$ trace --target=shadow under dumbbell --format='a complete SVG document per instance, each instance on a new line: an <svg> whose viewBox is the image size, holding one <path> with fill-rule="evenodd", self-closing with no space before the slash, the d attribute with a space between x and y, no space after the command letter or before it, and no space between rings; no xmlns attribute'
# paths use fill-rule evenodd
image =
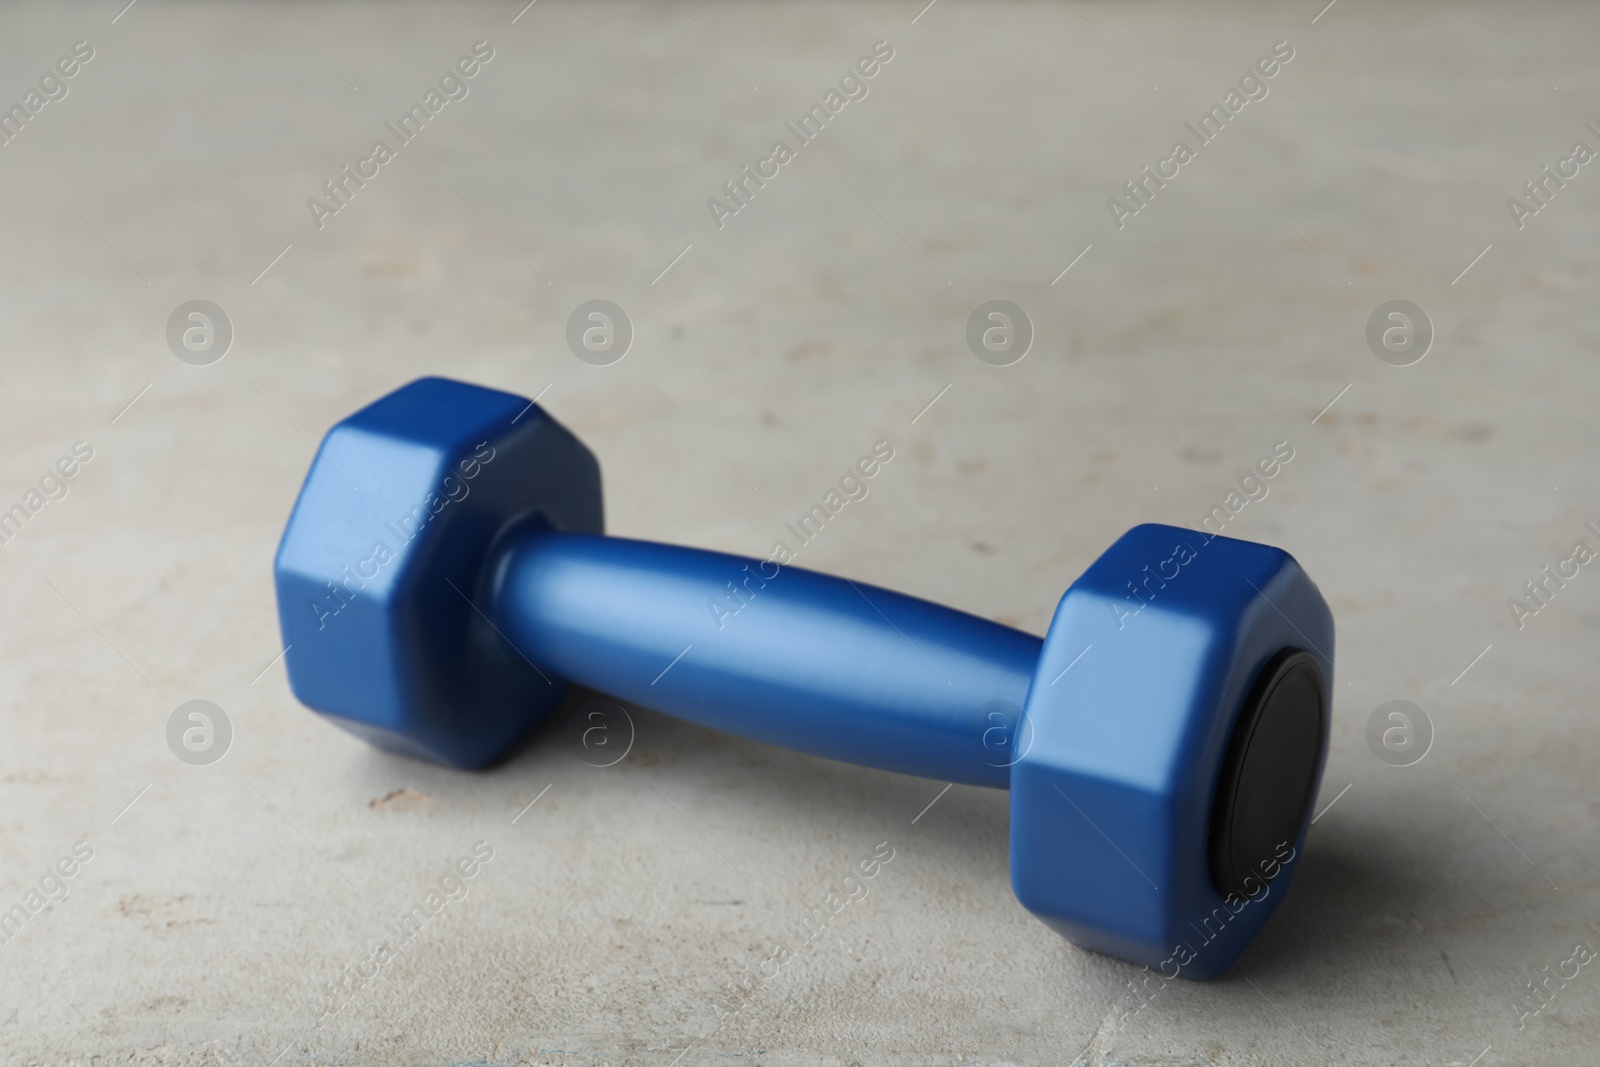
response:
<svg viewBox="0 0 1600 1067"><path fill-rule="evenodd" d="M548 772L551 756L594 768L597 774L649 773L651 782L680 807L703 807L708 801L737 806L745 821L771 824L774 842L786 835L815 836L825 831L872 844L886 839L900 849L926 833L927 847L939 850L943 864L966 871L1010 899L1008 864L1008 795L1004 791L957 785L941 797L945 783L825 759L706 728L575 685L561 705L542 723L523 737L488 773L528 778L530 786ZM629 787L618 779L619 796Z"/></svg>
<svg viewBox="0 0 1600 1067"><path fill-rule="evenodd" d="M1372 826L1334 822L1313 829L1289 895L1271 922L1243 956L1232 974L1297 986L1311 984L1331 964L1337 973L1352 973L1377 964L1382 957L1426 955L1448 985L1447 965L1439 961L1439 936L1454 908L1447 902L1449 875L1436 867L1424 870L1414 849L1375 833Z"/></svg>
<svg viewBox="0 0 1600 1067"><path fill-rule="evenodd" d="M642 773L675 804L697 814L716 804L738 807L742 823L770 824L779 855L786 837L891 840L899 850L924 850L941 876L1009 901L1008 795L1002 791L959 786L941 795L943 783L823 759L712 730L575 686L562 704L487 773L529 779L519 793L536 792L548 778L552 759L594 767L597 774L616 774L618 796L631 792L624 779ZM1409 957L1423 949L1405 943L1425 936L1413 917L1438 909L1439 877L1424 873L1401 839L1374 839L1371 827L1334 821L1314 829L1286 901L1225 981L1246 977L1284 987L1301 985L1324 964L1370 957L1386 943ZM1117 970L1131 965L1094 953L1083 954L1095 966ZM1063 953L1081 952L1062 941Z"/></svg>

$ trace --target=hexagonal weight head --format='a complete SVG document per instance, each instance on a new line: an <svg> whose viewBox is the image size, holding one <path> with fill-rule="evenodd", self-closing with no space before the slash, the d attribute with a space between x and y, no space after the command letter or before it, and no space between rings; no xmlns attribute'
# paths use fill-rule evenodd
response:
<svg viewBox="0 0 1600 1067"><path fill-rule="evenodd" d="M1012 770L1011 860L1013 888L1024 906L1076 943L1194 979L1215 976L1231 965L1277 906L1288 888L1326 755L1334 645L1333 618L1318 590L1289 554L1271 547L1169 526L1141 525L1120 538L1063 596L1049 631L1024 711L1033 742Z"/></svg>
<svg viewBox="0 0 1600 1067"><path fill-rule="evenodd" d="M604 532L599 467L589 450L537 406L510 394L440 378L424 378L404 386L332 427L321 444L282 538L275 564L275 579L290 682L297 699L379 747L463 768L483 766L552 709L562 697L566 683L542 673L503 638L479 606L493 602L495 546L533 523L570 531Z"/></svg>

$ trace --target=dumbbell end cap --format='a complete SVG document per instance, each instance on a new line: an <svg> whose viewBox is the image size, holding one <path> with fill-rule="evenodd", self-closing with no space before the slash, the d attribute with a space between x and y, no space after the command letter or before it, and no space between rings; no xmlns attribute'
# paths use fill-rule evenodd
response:
<svg viewBox="0 0 1600 1067"><path fill-rule="evenodd" d="M1315 657L1302 650L1286 648L1263 667L1234 727L1228 753L1221 768L1212 809L1209 857L1213 881L1219 890L1246 897L1252 893L1259 859L1272 855L1279 843L1295 841L1320 770L1326 721L1326 681Z"/></svg>
<svg viewBox="0 0 1600 1067"><path fill-rule="evenodd" d="M283 536L275 562L275 584L290 684L298 700L379 747L457 767L477 767L490 763L558 703L566 685L526 661L491 622L497 545L529 525L602 533L600 474L595 458L573 435L525 397L445 379L425 377L400 388L331 427L320 445Z"/></svg>
<svg viewBox="0 0 1600 1067"><path fill-rule="evenodd" d="M1291 555L1273 547L1176 527L1145 524L1127 532L1061 598L1024 709L1030 746L1012 767L1012 883L1020 901L1053 928L1081 946L1145 964L1169 977L1207 978L1222 974L1238 958L1283 899L1297 865L1327 752L1334 644L1333 617L1320 593Z"/></svg>

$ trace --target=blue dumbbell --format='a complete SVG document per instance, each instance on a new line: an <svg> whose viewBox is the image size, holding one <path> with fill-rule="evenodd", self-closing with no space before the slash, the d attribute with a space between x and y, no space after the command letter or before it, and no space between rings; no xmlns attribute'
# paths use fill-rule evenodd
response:
<svg viewBox="0 0 1600 1067"><path fill-rule="evenodd" d="M1121 537L1064 594L1045 639L909 596L772 562L604 536L599 466L589 450L538 407L520 396L432 377L402 387L331 428L313 463L276 555L275 578L290 681L300 701L382 748L466 769L488 764L558 705L570 681L716 729L842 761L1011 791L1010 859L1013 888L1022 904L1075 943L1190 978L1225 971L1261 928L1288 888L1327 752L1334 625L1321 594L1292 557L1275 548L1176 527L1140 525ZM746 605L734 617L708 607L733 595Z"/></svg>

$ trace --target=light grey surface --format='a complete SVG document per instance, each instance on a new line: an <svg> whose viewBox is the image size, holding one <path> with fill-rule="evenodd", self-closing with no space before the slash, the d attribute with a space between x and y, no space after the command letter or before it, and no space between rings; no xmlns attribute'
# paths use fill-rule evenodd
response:
<svg viewBox="0 0 1600 1067"><path fill-rule="evenodd" d="M0 948L0 1055L10 1063L1063 1063L1202 1064L1566 1064L1591 1061L1600 1038L1600 976L1591 964L1520 1030L1514 1004L1541 969L1597 945L1594 663L1600 577L1586 566L1519 632L1506 601L1600 522L1594 459L1600 166L1587 165L1519 232L1505 202L1600 120L1595 9L1579 5L1335 3L1253 4L869 4L559 3L442 6L136 3L0 10L0 100L11 100L80 38L97 55L0 155L0 498L7 507L79 439L95 457L1 552L0 904L9 907L80 839L95 850L62 899ZM1280 440L1296 457L1226 531L1294 551L1334 606L1340 643L1333 753L1303 867L1289 900L1231 976L1172 986L1137 1013L1130 966L1077 950L1024 913L1008 891L1005 795L932 783L798 757L633 711L638 737L627 760L596 770L564 719L499 769L470 776L376 753L297 706L280 666L269 562L319 433L358 405L423 372L536 394L601 457L612 531L756 554L880 437L897 458L797 562L929 597L1042 634L1060 592L1120 531L1139 521L1195 522ZM719 232L704 203L881 38L896 50L872 86ZM432 124L319 232L304 204L480 38L496 56ZM1281 39L1295 58L1121 231L1105 203ZM379 978L320 1028L323 991L480 838L495 857ZM596 297L624 306L638 333L627 359L594 368L565 350L567 314ZM995 369L966 351L966 316L997 297L1023 306L1037 331L1026 360ZM1395 369L1366 349L1367 315L1392 298L1420 303L1438 333L1422 363ZM1423 762L1395 769L1367 750L1367 716L1393 698L1422 705L1438 735ZM167 315L196 297L222 305L237 333L226 359L194 368L167 351ZM191 698L217 701L234 725L225 759L191 767L167 749L167 717ZM870 891L802 949L796 925L880 841L895 849ZM798 949L777 977L732 989L781 943Z"/></svg>

